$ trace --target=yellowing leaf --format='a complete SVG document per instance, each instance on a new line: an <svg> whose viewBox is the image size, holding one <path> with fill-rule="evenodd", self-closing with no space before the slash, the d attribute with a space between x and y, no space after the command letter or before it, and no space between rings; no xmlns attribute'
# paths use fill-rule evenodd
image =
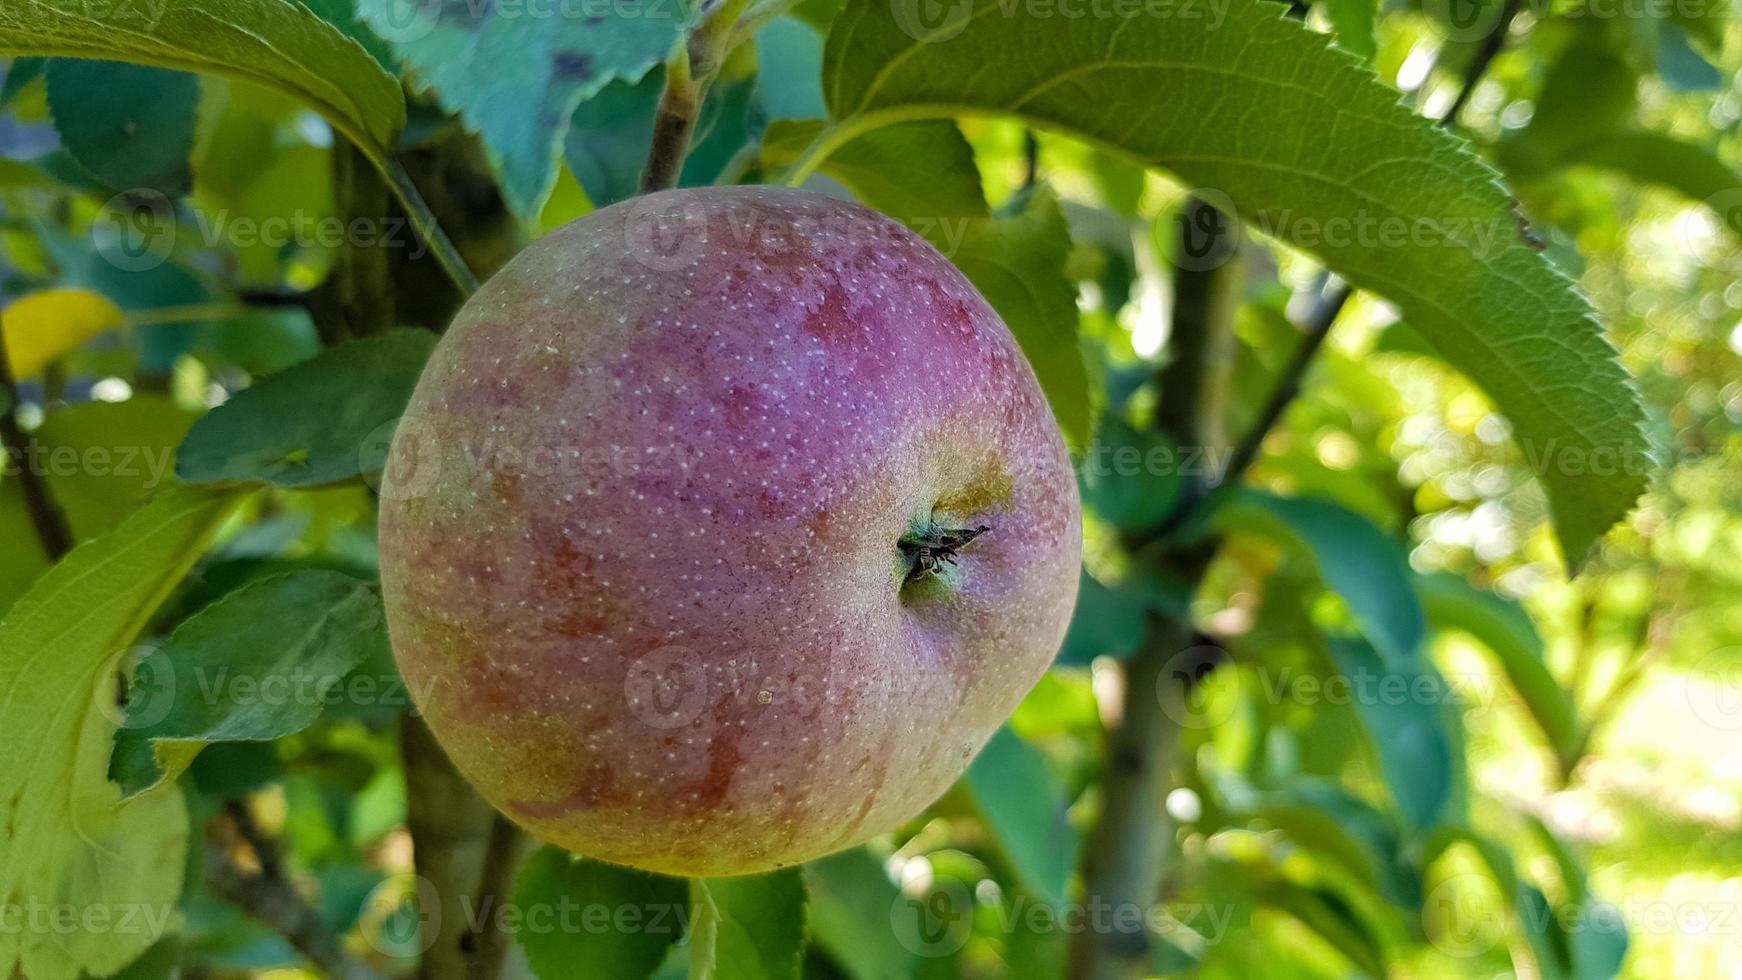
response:
<svg viewBox="0 0 1742 980"><path fill-rule="evenodd" d="M118 723L116 667L150 616L188 570L242 494L238 491L175 487L157 496L110 533L76 549L35 583L0 622L0 752L0 907L48 912L16 919L17 928L0 929L0 976L48 980L114 973L162 936L180 894L188 828L180 795L172 785L120 806L120 789L107 779L107 768ZM77 920L73 930L60 927L67 913Z"/></svg>
<svg viewBox="0 0 1742 980"><path fill-rule="evenodd" d="M0 315L8 363L15 378L22 379L36 375L50 363L76 348L95 335L122 326L124 315L114 303L98 293L74 289L58 289L33 293L18 300Z"/></svg>

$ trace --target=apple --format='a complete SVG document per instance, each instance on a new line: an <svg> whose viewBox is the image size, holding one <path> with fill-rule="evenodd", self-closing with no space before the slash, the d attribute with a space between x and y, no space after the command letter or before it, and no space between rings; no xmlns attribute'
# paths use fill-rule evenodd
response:
<svg viewBox="0 0 1742 980"><path fill-rule="evenodd" d="M1005 324L946 258L900 225L854 204L796 191L739 187L665 191L591 213L520 253L465 305L435 351L396 433L382 490L379 554L392 647L415 704L460 771L499 809L539 838L593 858L673 875L716 876L762 872L822 856L898 827L944 793L1050 664L1075 603L1081 543L1080 502L1067 451L1035 376Z"/></svg>

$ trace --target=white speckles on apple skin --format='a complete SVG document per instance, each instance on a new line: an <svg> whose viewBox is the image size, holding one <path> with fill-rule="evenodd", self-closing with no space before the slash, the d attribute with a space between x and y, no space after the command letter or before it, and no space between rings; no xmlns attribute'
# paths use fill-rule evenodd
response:
<svg viewBox="0 0 1742 980"><path fill-rule="evenodd" d="M394 493L400 443L382 496L381 553L390 627L399 664L438 740L484 795L540 838L597 858L682 876L750 873L805 861L889 830L941 795L1044 671L1062 638L1076 594L1081 532L1076 486L1061 439L1033 375L1004 325L950 263L920 239L868 210L826 198L764 187L658 193L592 214L534 244L480 291L445 335L408 408L422 458L414 492ZM937 515L993 529L962 551L955 588L903 595L896 543L915 521Z"/></svg>

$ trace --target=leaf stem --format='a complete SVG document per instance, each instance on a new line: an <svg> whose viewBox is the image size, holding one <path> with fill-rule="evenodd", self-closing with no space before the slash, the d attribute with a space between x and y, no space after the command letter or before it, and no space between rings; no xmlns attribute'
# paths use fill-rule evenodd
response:
<svg viewBox="0 0 1742 980"><path fill-rule="evenodd" d="M643 194L677 187L694 127L706 94L732 46L741 38L737 28L749 0L703 0L697 10L694 24L668 60L664 87L656 110L653 138L639 188Z"/></svg>
<svg viewBox="0 0 1742 980"><path fill-rule="evenodd" d="M8 472L18 481L26 509L44 554L50 563L56 562L72 549L73 537L65 515L36 466L37 448L33 437L23 431L16 415L20 402L16 381L13 376L6 347L4 320L0 315L0 398L5 402L0 407L0 443L6 455L0 461L0 472Z"/></svg>
<svg viewBox="0 0 1742 980"><path fill-rule="evenodd" d="M394 194L406 211L412 225L428 246L438 262L467 298L478 292L479 282L461 254L446 234L401 161L393 157L386 162L382 169Z"/></svg>

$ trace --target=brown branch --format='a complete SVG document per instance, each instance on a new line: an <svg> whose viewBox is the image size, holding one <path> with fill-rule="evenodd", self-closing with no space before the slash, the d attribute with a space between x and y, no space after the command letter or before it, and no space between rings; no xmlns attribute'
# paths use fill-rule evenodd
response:
<svg viewBox="0 0 1742 980"><path fill-rule="evenodd" d="M301 897L285 873L278 843L259 828L245 802L229 801L223 811L233 832L253 852L259 872L247 872L237 865L222 842L208 838L205 845L204 871L212 892L238 906L255 919L277 933L325 975L346 980L378 980L380 975L346 953L340 937L328 930L313 907Z"/></svg>
<svg viewBox="0 0 1742 980"><path fill-rule="evenodd" d="M486 803L456 770L421 718L407 716L401 723L401 753L407 785L407 829L412 838L417 875L430 886L439 905L437 914L425 917L422 926L436 931L419 939L425 949L417 976L423 980L488 980L500 974L511 939L501 928L500 901L511 889L512 877L523 854L522 835Z"/></svg>
<svg viewBox="0 0 1742 980"><path fill-rule="evenodd" d="M37 447L33 437L23 431L17 417L20 400L16 381L12 374L4 336L4 319L0 316L0 398L5 402L0 408L0 442L6 458L0 460L0 471L10 473L18 482L27 512L45 556L51 563L56 562L73 548L74 539L66 517L36 466Z"/></svg>
<svg viewBox="0 0 1742 980"><path fill-rule="evenodd" d="M1084 852L1083 885L1085 906L1113 910L1073 938L1067 971L1072 980L1122 980L1148 972L1152 939L1147 930L1148 911L1158 899L1172 835L1163 804L1173 781L1171 772L1181 732L1182 708L1195 683L1219 658L1203 657L1192 624L1150 614L1144 646L1126 663L1120 707L1105 719L1107 740L1103 765L1101 811ZM1234 315L1243 278L1237 227L1208 204L1194 199L1182 211L1179 246L1191 259L1177 267L1170 359L1162 371L1156 425L1181 446L1216 445L1228 390ZM1151 557L1157 572L1195 583L1201 579L1214 553L1213 544Z"/></svg>
<svg viewBox="0 0 1742 980"><path fill-rule="evenodd" d="M704 0L698 9L695 27L667 63L665 83L655 115L653 138L639 188L644 194L677 186L702 103L732 44L741 39L738 22L747 7L747 0Z"/></svg>

